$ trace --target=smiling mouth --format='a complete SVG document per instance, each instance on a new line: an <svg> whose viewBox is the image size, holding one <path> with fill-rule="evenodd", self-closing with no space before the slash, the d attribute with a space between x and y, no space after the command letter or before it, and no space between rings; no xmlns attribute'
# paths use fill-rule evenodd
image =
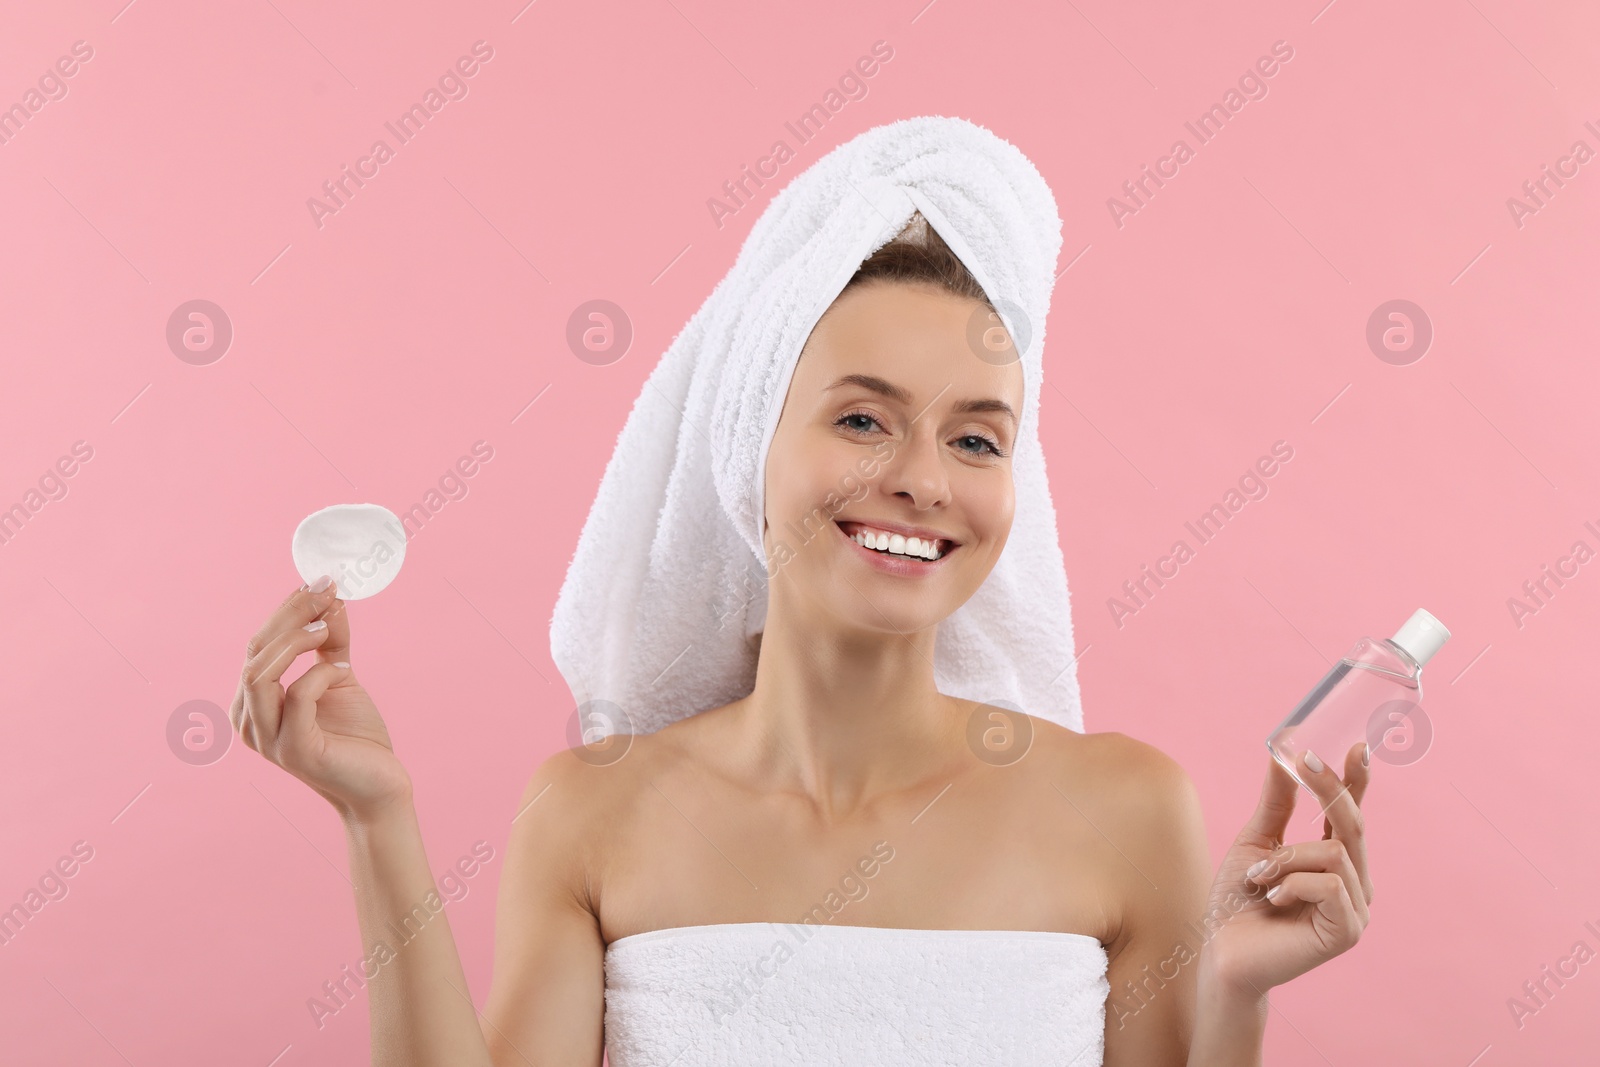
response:
<svg viewBox="0 0 1600 1067"><path fill-rule="evenodd" d="M837 526L859 546L887 557L918 563L935 562L949 555L960 544L949 539L908 537L855 522L835 522Z"/></svg>

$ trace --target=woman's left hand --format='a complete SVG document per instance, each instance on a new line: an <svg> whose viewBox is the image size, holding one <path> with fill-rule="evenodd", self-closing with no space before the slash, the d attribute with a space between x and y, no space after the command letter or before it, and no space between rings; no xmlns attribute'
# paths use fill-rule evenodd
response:
<svg viewBox="0 0 1600 1067"><path fill-rule="evenodd" d="M1315 791L1325 814L1323 840L1282 844L1299 793L1300 784L1272 757L1258 808L1223 859L1210 895L1206 923L1225 921L1202 950L1203 969L1229 989L1247 996L1264 996L1270 988L1297 977L1354 946L1368 923L1373 887L1368 873L1363 817L1359 805L1370 778L1370 766L1363 762L1366 746L1359 742L1345 755L1343 780L1328 765L1313 771L1302 755L1298 772Z"/></svg>

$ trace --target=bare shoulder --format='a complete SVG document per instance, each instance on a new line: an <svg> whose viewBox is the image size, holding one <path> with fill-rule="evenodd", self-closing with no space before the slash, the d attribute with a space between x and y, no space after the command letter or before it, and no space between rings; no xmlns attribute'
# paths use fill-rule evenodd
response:
<svg viewBox="0 0 1600 1067"><path fill-rule="evenodd" d="M1164 863L1171 857L1207 848L1199 795L1188 772L1175 759L1155 746L1119 732L1081 733L1048 722L1039 724L1035 740L1040 767L1051 776L1059 792L1128 857L1141 865Z"/></svg>
<svg viewBox="0 0 1600 1067"><path fill-rule="evenodd" d="M652 774L681 754L675 738L652 735L614 735L603 742L555 751L537 767L520 802L515 822L536 814L537 823L560 823L569 837L597 843L604 828L617 826L637 802L642 790L648 789Z"/></svg>
<svg viewBox="0 0 1600 1067"><path fill-rule="evenodd" d="M550 829L556 842L568 844L587 861L591 870L598 870L606 850L624 836L642 810L659 808L655 784L695 765L700 724L693 722L694 716L650 734L614 734L602 742L559 750L545 759L534 772L517 809L516 827L529 820Z"/></svg>
<svg viewBox="0 0 1600 1067"><path fill-rule="evenodd" d="M1046 760L1058 767L1058 776L1075 784L1064 788L1064 794L1094 827L1096 837L1115 848L1118 861L1106 866L1111 875L1108 934L1105 940L1114 961L1138 934L1167 937L1176 918L1188 917L1201 911L1210 873L1209 847L1198 793L1188 773L1176 760L1153 745L1114 731L1082 735L1056 727L1044 731Z"/></svg>
<svg viewBox="0 0 1600 1067"><path fill-rule="evenodd" d="M624 846L644 804L663 746L652 736L617 735L605 743L557 750L538 764L512 814L498 923L514 937L528 923L574 922L588 932L585 937L601 945L601 896L612 860ZM523 941L535 939L527 931Z"/></svg>
<svg viewBox="0 0 1600 1067"><path fill-rule="evenodd" d="M1064 761L1087 773L1094 771L1108 777L1137 776L1145 781L1188 775L1177 760L1148 742L1111 729L1097 733L1079 733L1044 718L1030 717L1034 722L1034 746L1052 760Z"/></svg>
<svg viewBox="0 0 1600 1067"><path fill-rule="evenodd" d="M494 980L483 1018L496 1020L484 1031L495 1062L598 1063L602 1053L605 938L600 920L600 888L619 816L634 806L646 773L639 767L652 745L623 735L603 743L556 751L537 765L512 816L496 914Z"/></svg>

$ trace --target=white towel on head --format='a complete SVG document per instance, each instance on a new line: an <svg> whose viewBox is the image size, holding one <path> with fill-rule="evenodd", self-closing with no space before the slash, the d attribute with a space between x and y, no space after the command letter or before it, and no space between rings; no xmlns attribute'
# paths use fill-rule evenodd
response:
<svg viewBox="0 0 1600 1067"><path fill-rule="evenodd" d="M874 127L830 151L779 192L756 221L733 266L667 349L648 379L623 427L556 602L551 625L551 655L573 691L587 742L615 733L650 733L686 716L746 696L754 686L757 651L751 639L765 624L767 569L762 533L763 481L767 452L798 356L814 325L866 258L896 235L918 210L982 285L1020 352L1025 396L1011 458L1016 500L1012 532L990 575L976 593L938 627L934 665L936 686L955 697L1010 706L1078 731L1083 730L1066 575L1037 427L1045 325L1061 237L1055 198L1023 152L984 128L959 118L923 116Z"/></svg>

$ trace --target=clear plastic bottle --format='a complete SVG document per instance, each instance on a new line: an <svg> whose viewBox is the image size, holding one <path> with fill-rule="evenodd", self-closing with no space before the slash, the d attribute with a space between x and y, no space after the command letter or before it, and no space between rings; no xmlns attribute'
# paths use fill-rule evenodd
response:
<svg viewBox="0 0 1600 1067"><path fill-rule="evenodd" d="M1433 614L1419 608L1390 639L1362 638L1320 681L1266 740L1270 753L1305 787L1296 765L1301 753L1310 749L1342 779L1346 754L1357 742L1365 740L1374 751L1380 746L1393 714L1421 705L1421 668L1449 639L1450 633Z"/></svg>

